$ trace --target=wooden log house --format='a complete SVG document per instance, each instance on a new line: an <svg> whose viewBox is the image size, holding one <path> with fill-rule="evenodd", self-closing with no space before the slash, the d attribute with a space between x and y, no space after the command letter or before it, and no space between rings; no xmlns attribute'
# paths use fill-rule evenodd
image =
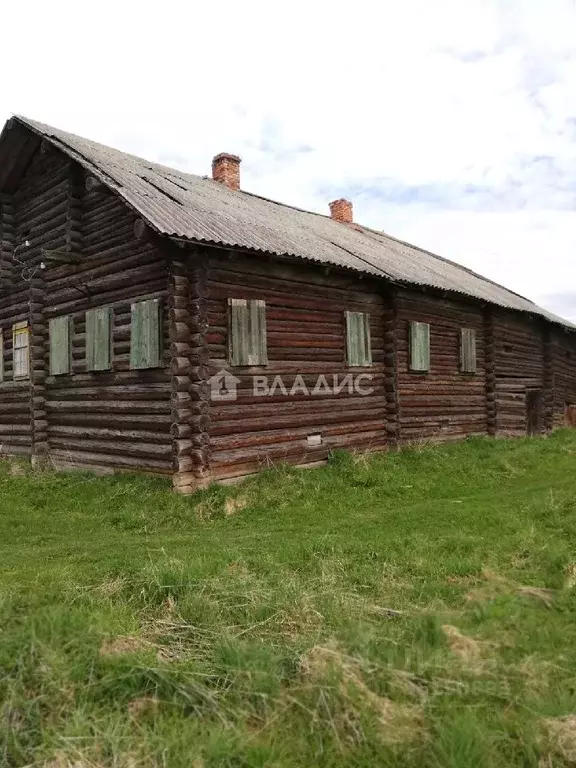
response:
<svg viewBox="0 0 576 768"><path fill-rule="evenodd" d="M454 440L470 435L542 435L574 418L576 403L576 327L522 297L450 261L355 223L349 201L333 201L329 217L305 212L240 190L240 158L225 154L214 157L211 179L182 173L17 116L7 123L0 138L0 451L63 467L143 471L171 475L178 490L190 492L213 481L232 480L281 460L306 465L322 462L332 448L380 449L419 439Z"/></svg>

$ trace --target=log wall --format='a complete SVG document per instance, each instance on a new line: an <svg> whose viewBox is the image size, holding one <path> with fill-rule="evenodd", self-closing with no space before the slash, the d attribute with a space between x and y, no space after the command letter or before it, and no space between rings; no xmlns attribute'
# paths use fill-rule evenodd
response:
<svg viewBox="0 0 576 768"><path fill-rule="evenodd" d="M504 436L522 436L527 434L527 391L531 389L542 390L544 410L542 424L546 429L546 410L551 384L551 379L545 365L546 355L546 332L541 319L517 313L495 310L493 314L494 318L494 361L496 380L496 412L497 434ZM548 398L546 392L548 386Z"/></svg>
<svg viewBox="0 0 576 768"><path fill-rule="evenodd" d="M266 302L268 366L230 369L238 379L238 398L231 402L210 402L210 472L213 479L244 475L276 462L311 463L326 459L330 448L382 448L386 443L386 423L387 403L383 377L385 305L380 286L368 280L359 280L357 276L332 275L307 265L286 265L256 257L229 258L212 253L208 262L207 301L209 326L207 336L211 376L228 367L228 298L262 299ZM372 368L347 368L346 360L345 310L369 313L373 362ZM338 394L289 394L298 373L311 391L322 374L331 386L335 374L339 383L350 373L372 375L372 394L364 395L346 389ZM269 384L280 375L288 393L284 395L279 387L272 396L254 396L252 381L253 375L266 376ZM322 446L308 445L307 435L322 434Z"/></svg>
<svg viewBox="0 0 576 768"><path fill-rule="evenodd" d="M485 342L485 328L482 310L471 303L451 301L422 293L402 291L398 293L397 346L397 357L400 422L400 441L407 442L425 439L447 441L460 439L468 435L487 434L487 408ZM412 321L430 323L430 371L426 372L410 372L410 325ZM460 373L460 332L463 327L476 329L477 361L477 373Z"/></svg>
<svg viewBox="0 0 576 768"><path fill-rule="evenodd" d="M0 319L4 342L4 380L0 385L0 439L3 453L32 455L36 443L41 454L46 448L46 415L44 397L45 372L44 367L44 278L41 266L41 248L60 247L65 243L67 164L58 156L48 152L38 151L16 192L2 208L3 233L8 233L8 244L3 236L2 253L3 274L11 276L4 279L0 296ZM33 330L30 336L30 378L13 381L12 327L14 323L27 321Z"/></svg>
<svg viewBox="0 0 576 768"><path fill-rule="evenodd" d="M576 333L570 333L556 328L551 331L551 355L553 363L554 387L553 422L555 427L570 425L576 426L570 414L570 408L574 409L576 405Z"/></svg>
<svg viewBox="0 0 576 768"><path fill-rule="evenodd" d="M168 268L166 258L152 244L134 237L134 216L120 200L110 195L86 191L84 175L76 164L64 159L59 153L44 149L36 153L11 202L16 244L11 262L12 280L10 289L2 291L0 315L5 339L5 381L0 386L0 435L6 453L32 453L39 458L48 455L56 465L106 467L173 473L170 392L170 349L168 335ZM130 306L133 301L159 297L164 303L164 355L162 368L130 371ZM88 373L85 363L85 311L98 306L112 307L112 370ZM48 323L51 317L72 316L71 350L72 364L71 375L49 376ZM32 380L12 382L11 323L28 318L31 322ZM77 264L52 262L43 249L81 254ZM8 250L3 239L0 270Z"/></svg>

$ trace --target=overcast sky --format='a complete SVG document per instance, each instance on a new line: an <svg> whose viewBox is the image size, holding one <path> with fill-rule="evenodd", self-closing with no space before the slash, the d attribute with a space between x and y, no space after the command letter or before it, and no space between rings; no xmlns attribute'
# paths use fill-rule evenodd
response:
<svg viewBox="0 0 576 768"><path fill-rule="evenodd" d="M225 150L242 155L242 188L298 206L326 213L328 201L341 196L353 199L356 220L454 259L576 321L576 0L382 0L346 2L316 0L211 2L104 0L92 3L23 0L3 4L0 120L18 113L193 173L208 174L212 155Z"/></svg>

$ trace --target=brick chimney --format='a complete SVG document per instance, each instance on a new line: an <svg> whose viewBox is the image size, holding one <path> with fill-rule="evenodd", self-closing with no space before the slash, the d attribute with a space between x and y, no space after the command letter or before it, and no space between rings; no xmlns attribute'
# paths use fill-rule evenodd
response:
<svg viewBox="0 0 576 768"><path fill-rule="evenodd" d="M235 155L224 153L220 153L213 158L212 165L212 176L213 180L222 183L233 190L240 190L240 168L241 158Z"/></svg>
<svg viewBox="0 0 576 768"><path fill-rule="evenodd" d="M351 202L345 199L339 199L329 203L331 218L337 221L350 224L353 223L353 206Z"/></svg>

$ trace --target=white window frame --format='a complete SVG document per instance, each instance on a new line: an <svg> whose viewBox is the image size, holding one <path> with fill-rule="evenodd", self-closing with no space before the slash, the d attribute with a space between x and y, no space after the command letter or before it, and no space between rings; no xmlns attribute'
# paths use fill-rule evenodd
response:
<svg viewBox="0 0 576 768"><path fill-rule="evenodd" d="M24 321L13 324L12 329L12 334L13 348L12 352L13 358L13 380L20 380L28 379L30 376L30 330L28 321Z"/></svg>

